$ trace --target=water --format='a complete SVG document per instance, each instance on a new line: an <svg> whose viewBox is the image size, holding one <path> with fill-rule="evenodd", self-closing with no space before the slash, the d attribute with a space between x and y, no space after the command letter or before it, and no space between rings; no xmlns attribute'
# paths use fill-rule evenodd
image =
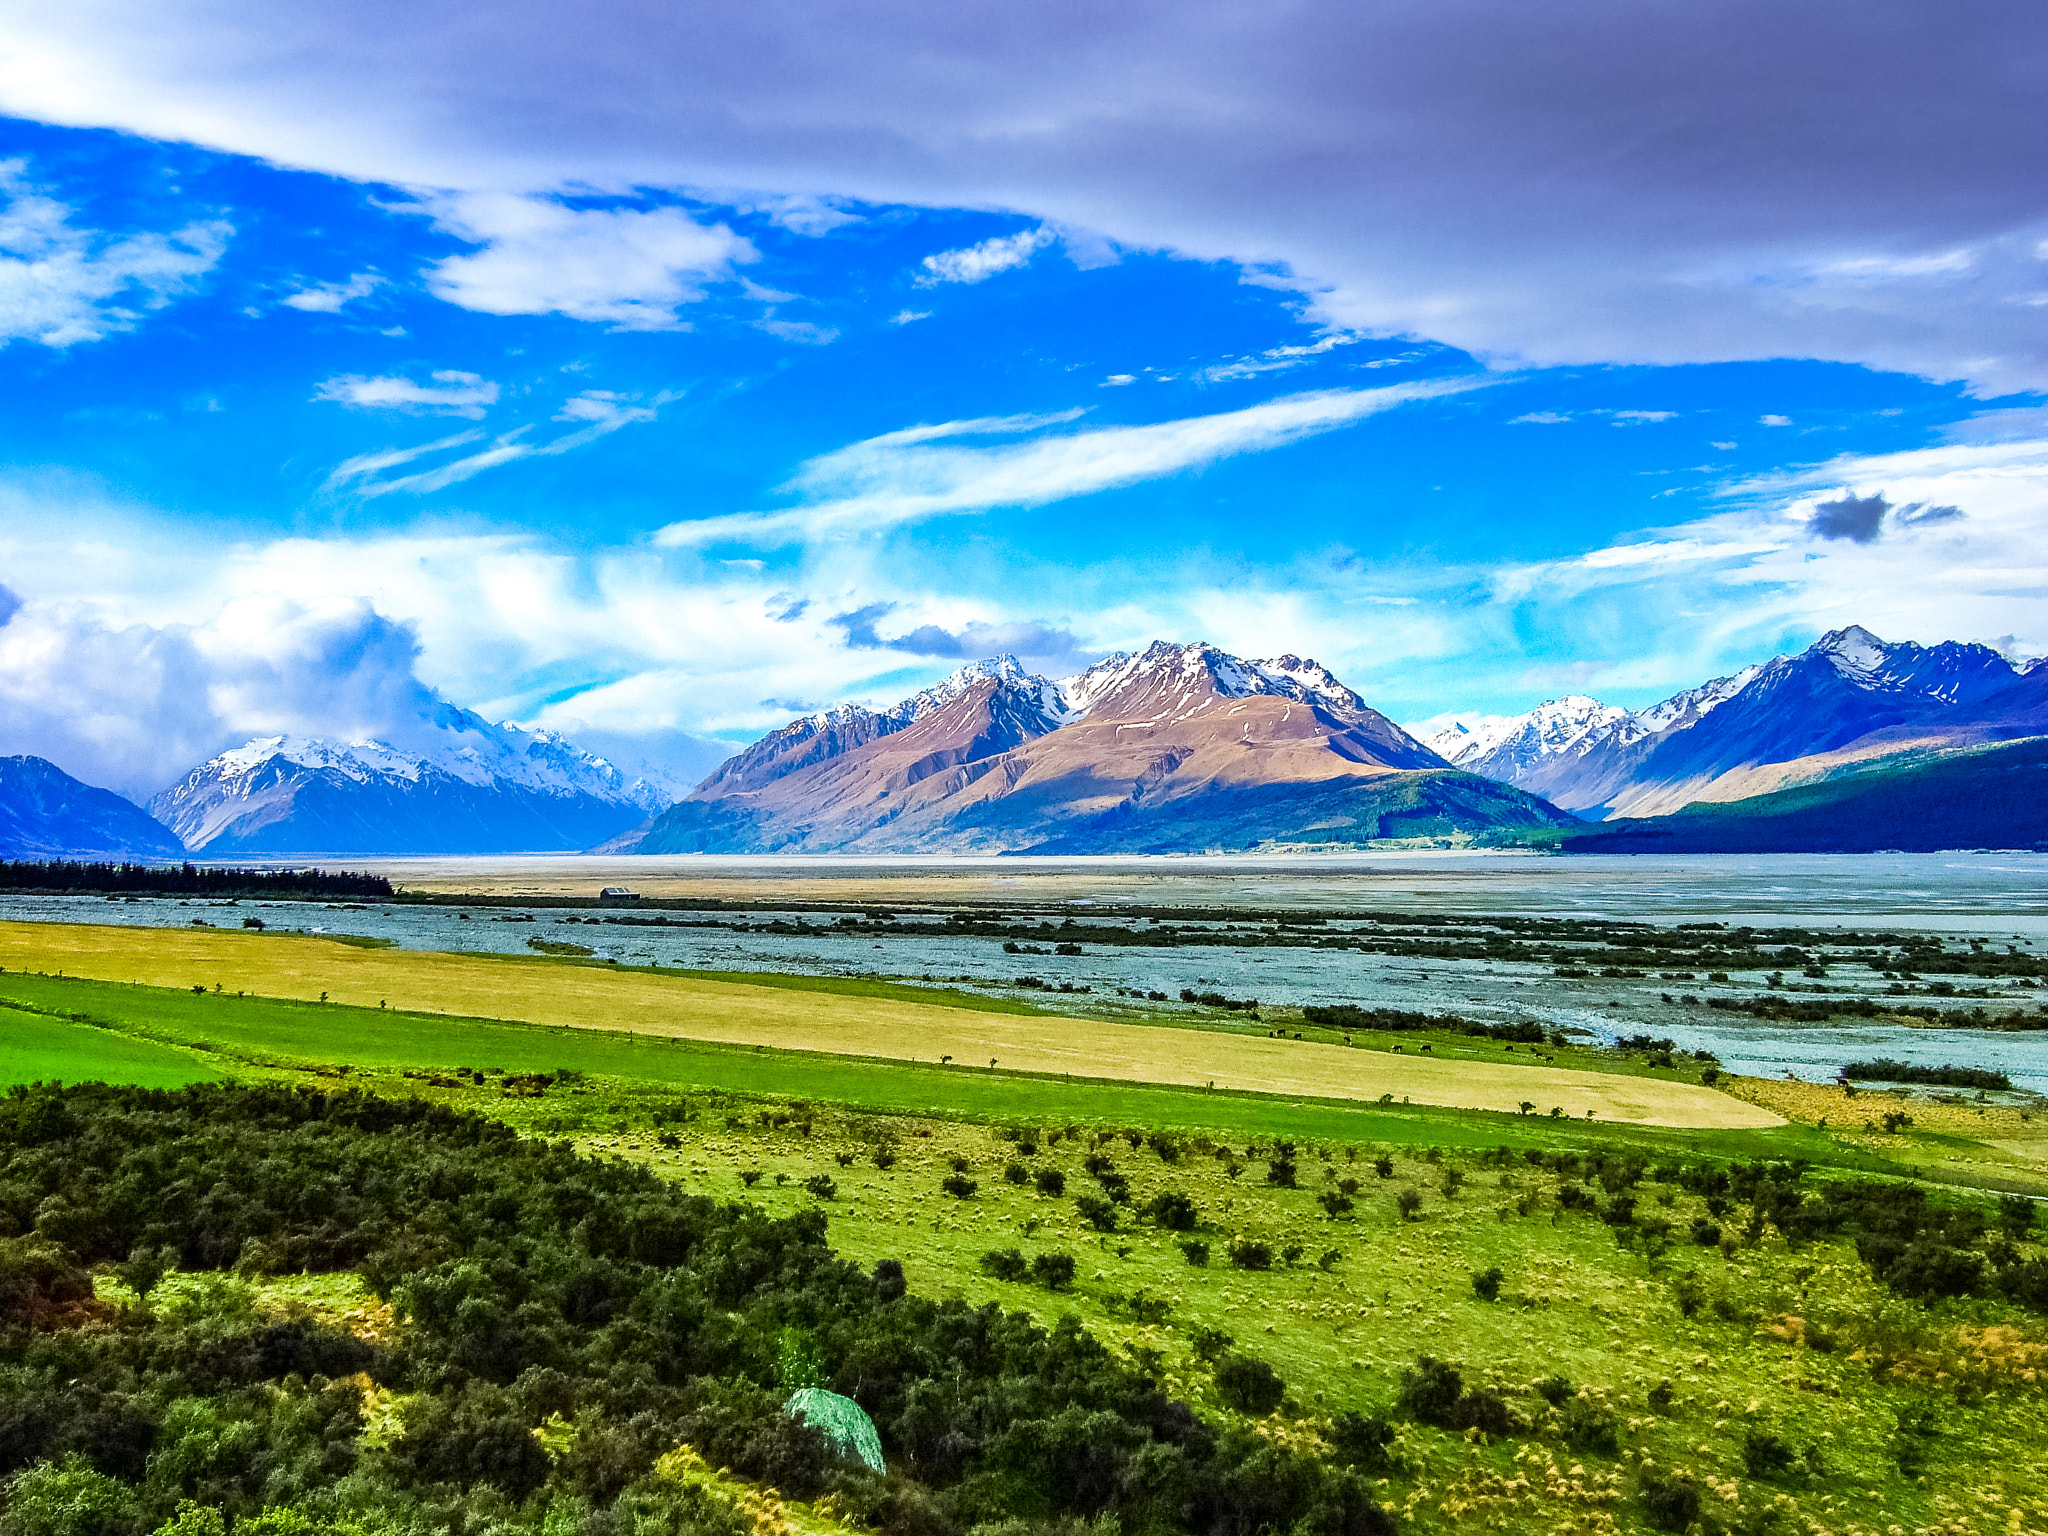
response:
<svg viewBox="0 0 2048 1536"><path fill-rule="evenodd" d="M876 911L939 904L1065 911L1113 922L1119 906L1259 907L1301 910L1487 913L1934 931L2048 941L2048 856L2029 854L1567 858L1520 855L1374 855L1319 858L803 859L726 857L393 859L344 861L420 888L537 896L530 909L367 904L358 910L313 904L0 896L0 919L189 926L195 918L229 929L257 916L272 926L379 936L411 949L530 955L529 937L577 943L624 964L804 974L922 977L994 991L1027 974L1112 996L1121 988L1177 994L1184 986L1279 1004L1346 1001L1491 1019L1528 1018L1604 1038L1644 1032L1713 1053L1736 1073L1829 1080L1843 1063L1873 1057L2004 1069L2019 1086L2048 1094L2048 1036L1875 1024L1777 1025L1661 1003L1662 986L1721 991L1709 985L1619 981L1562 984L1542 968L1506 963L1391 960L1385 956L1274 947L1098 948L1079 956L1009 955L990 938L848 936L828 932L829 916L798 911L665 912L672 922L761 922L775 915L810 926L801 934L736 933L713 926L650 928L562 921L576 914L545 906L548 895L592 896L605 884L681 899L854 903ZM1088 997L1060 997L1058 1005L1088 1012ZM2032 1006L2039 992L2015 992L2010 1004Z"/></svg>

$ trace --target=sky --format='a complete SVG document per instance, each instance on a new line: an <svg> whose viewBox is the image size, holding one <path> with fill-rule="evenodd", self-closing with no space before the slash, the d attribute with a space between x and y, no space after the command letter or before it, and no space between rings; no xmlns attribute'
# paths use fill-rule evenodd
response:
<svg viewBox="0 0 2048 1536"><path fill-rule="evenodd" d="M532 4L23 0L0 15L0 746L143 798L216 751L271 733L403 738L437 699L543 727L681 784L789 716L845 700L890 703L973 658L1005 652L1052 676L1157 639L1319 659L1395 720L1517 711L1567 692L1636 707L1856 622L1889 639L1985 641L2019 657L2048 654L2048 124L2038 109L2048 24L2026 4L1258 3L648 3Z"/></svg>

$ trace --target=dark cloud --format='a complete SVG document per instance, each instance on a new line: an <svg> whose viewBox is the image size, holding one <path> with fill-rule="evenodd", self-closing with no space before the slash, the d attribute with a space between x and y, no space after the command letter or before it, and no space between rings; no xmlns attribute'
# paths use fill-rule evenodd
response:
<svg viewBox="0 0 2048 1536"><path fill-rule="evenodd" d="M1808 526L1811 536L1834 540L1847 540L1860 544L1870 544L1880 537L1890 505L1880 491L1864 498L1847 493L1838 500L1818 504Z"/></svg>
<svg viewBox="0 0 2048 1536"><path fill-rule="evenodd" d="M1940 505L1930 506L1923 503L1912 503L1899 508L1894 515L1894 522L1903 525L1918 526L1948 522L1963 519L1966 515L1958 505Z"/></svg>
<svg viewBox="0 0 2048 1536"><path fill-rule="evenodd" d="M7 111L211 144L376 182L435 187L719 187L1021 212L1144 246L1286 270L1339 321L1534 361L1678 362L1794 355L1873 363L2004 390L2048 385L2048 308L2014 303L2037 289L2048 137L2038 130L2048 31L2030 0L1700 0L1679 6L1616 0L1361 5L1352 0L1049 0L1021 7L896 0L823 8L797 0L589 0L566 28L553 0L303 0L281 33L277 7L257 0L73 0L7 9L0 23Z"/></svg>
<svg viewBox="0 0 2048 1536"><path fill-rule="evenodd" d="M1070 632L1034 622L995 624L970 623L955 631L927 623L890 639L877 633L878 622L896 609L896 604L878 603L832 617L828 622L842 629L850 649L884 649L937 659L977 660L1003 654L1062 663L1080 654L1075 637Z"/></svg>

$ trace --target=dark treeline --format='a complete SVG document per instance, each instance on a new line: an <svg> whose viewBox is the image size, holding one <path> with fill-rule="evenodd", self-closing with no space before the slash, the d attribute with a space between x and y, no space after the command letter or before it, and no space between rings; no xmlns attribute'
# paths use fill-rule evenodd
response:
<svg viewBox="0 0 2048 1536"><path fill-rule="evenodd" d="M1884 1058L1872 1061L1850 1063L1839 1069L1839 1076L1850 1081L1868 1081L1992 1090L2009 1090L2012 1086L2009 1076L2001 1071L1951 1065L1927 1067Z"/></svg>
<svg viewBox="0 0 2048 1536"><path fill-rule="evenodd" d="M589 1536L743 1536L743 1521L653 1464L679 1445L796 1498L832 1493L850 1518L892 1536L946 1536L1005 1520L1013 1532L1111 1516L1129 1532L1377 1536L1393 1527L1359 1472L1196 1417L1143 1361L1116 1356L1069 1318L1046 1330L1023 1314L916 1296L893 1260L864 1271L834 1256L819 1212L783 1218L686 1194L643 1169L519 1137L499 1123L418 1102L212 1085L171 1092L91 1086L16 1090L0 1103L0 1476L8 1476L0 1527L33 1529L36 1502L93 1510L90 1530L120 1536L152 1532L188 1500L239 1521L261 1509L297 1510L291 1531L558 1532ZM310 1320L265 1320L218 1282L215 1300L116 1309L94 1301L88 1267L110 1261L145 1294L160 1271L357 1271L400 1315L399 1342L378 1345ZM781 1412L791 1362L869 1411L892 1469L883 1477L837 1457L820 1432ZM364 1383L411 1396L396 1430L368 1432Z"/></svg>
<svg viewBox="0 0 2048 1536"><path fill-rule="evenodd" d="M1310 1005L1303 1008L1304 1019L1311 1024L1343 1030L1375 1030L1401 1032L1424 1030L1442 1030L1470 1036L1516 1043L1543 1044L1547 1036L1541 1025L1531 1021L1492 1023L1467 1019L1456 1015L1438 1015L1379 1007L1363 1007L1350 1004Z"/></svg>
<svg viewBox="0 0 2048 1536"><path fill-rule="evenodd" d="M390 900L395 890L387 878L366 873L312 869L266 871L199 866L189 862L174 866L123 862L115 863L0 861L0 889L138 895L192 895L220 899L252 897Z"/></svg>

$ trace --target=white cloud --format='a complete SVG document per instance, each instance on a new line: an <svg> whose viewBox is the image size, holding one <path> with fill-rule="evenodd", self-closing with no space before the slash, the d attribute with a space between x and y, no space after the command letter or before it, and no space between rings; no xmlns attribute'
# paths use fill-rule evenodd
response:
<svg viewBox="0 0 2048 1536"><path fill-rule="evenodd" d="M932 286L943 283L977 284L998 273L1027 265L1036 253L1056 239L1051 230L1042 226L1011 235L991 238L970 247L945 251L925 256L916 279L918 286Z"/></svg>
<svg viewBox="0 0 2048 1536"><path fill-rule="evenodd" d="M358 273L339 283L316 284L286 296L281 303L306 312L337 313L348 303L367 296L381 286L384 280L376 274Z"/></svg>
<svg viewBox="0 0 2048 1536"><path fill-rule="evenodd" d="M0 343L29 338L52 348L66 347L132 328L146 311L159 309L186 293L217 263L233 230L220 220L195 221L169 233L143 233L117 237L73 225L71 208L38 192L25 181L26 163L20 159L0 162L0 195L7 200L0 212Z"/></svg>
<svg viewBox="0 0 2048 1536"><path fill-rule="evenodd" d="M394 409L415 413L450 415L481 420L487 407L499 400L499 385L476 374L454 370L434 371L431 385L422 385L402 377L337 376L319 384L315 399L334 401L351 407Z"/></svg>
<svg viewBox="0 0 2048 1536"><path fill-rule="evenodd" d="M777 544L853 531L872 531L940 514L1035 506L1188 471L1240 453L1262 451L1342 427L1404 403L1434 398L1476 387L1469 378L1356 390L1321 391L1288 396L1237 411L1141 426L1119 426L1037 436L1026 442L963 446L960 438L1013 436L1076 416L988 418L914 427L860 442L810 460L787 485L804 503L788 511L738 514L668 525L655 536L659 545L678 547L730 540Z"/></svg>
<svg viewBox="0 0 2048 1536"><path fill-rule="evenodd" d="M558 422L579 424L577 429L541 443L526 442L533 425L523 425L497 437L490 447L434 467L395 477L384 477L384 471L483 440L483 432L471 430L412 447L379 450L347 459L328 474L322 490L368 499L393 494L425 495L467 480L487 470L524 459L557 456L579 449L628 425L656 420L659 408L677 397L665 392L643 405L610 391L589 390L568 399L552 419ZM481 416L481 408L458 409L448 405L445 413ZM403 380L372 380L369 384L405 384ZM489 385L491 400L496 398L496 385ZM383 404L381 398L360 403Z"/></svg>
<svg viewBox="0 0 2048 1536"><path fill-rule="evenodd" d="M1764 426L1775 427L1785 427L1793 425L1792 418L1779 414L1767 414L1759 417L1759 423Z"/></svg>
<svg viewBox="0 0 2048 1536"><path fill-rule="evenodd" d="M1551 411L1528 412L1512 419L1509 424L1563 424L1571 419L1569 415Z"/></svg>
<svg viewBox="0 0 2048 1536"><path fill-rule="evenodd" d="M1621 426L1659 423L1675 419L1679 413L1666 410L1616 410L1609 413L1614 425Z"/></svg>
<svg viewBox="0 0 2048 1536"><path fill-rule="evenodd" d="M554 313L629 330L673 329L679 325L678 309L703 297L702 283L730 277L733 265L757 259L753 244L721 224L704 226L679 209L576 209L554 199L496 193L465 193L430 203L438 227L484 249L446 258L426 272L428 287L437 297L467 309L501 315Z"/></svg>
<svg viewBox="0 0 2048 1536"><path fill-rule="evenodd" d="M931 317L932 311L917 311L905 308L891 317L891 324L901 326Z"/></svg>
<svg viewBox="0 0 2048 1536"><path fill-rule="evenodd" d="M198 761L254 736L291 732L388 735L432 706L432 695L413 675L419 646L411 631L378 615L361 599L292 600L273 594L233 600L205 623L154 625L107 619L79 605L24 604L0 628L0 753L28 753L50 759L75 776L142 800Z"/></svg>

